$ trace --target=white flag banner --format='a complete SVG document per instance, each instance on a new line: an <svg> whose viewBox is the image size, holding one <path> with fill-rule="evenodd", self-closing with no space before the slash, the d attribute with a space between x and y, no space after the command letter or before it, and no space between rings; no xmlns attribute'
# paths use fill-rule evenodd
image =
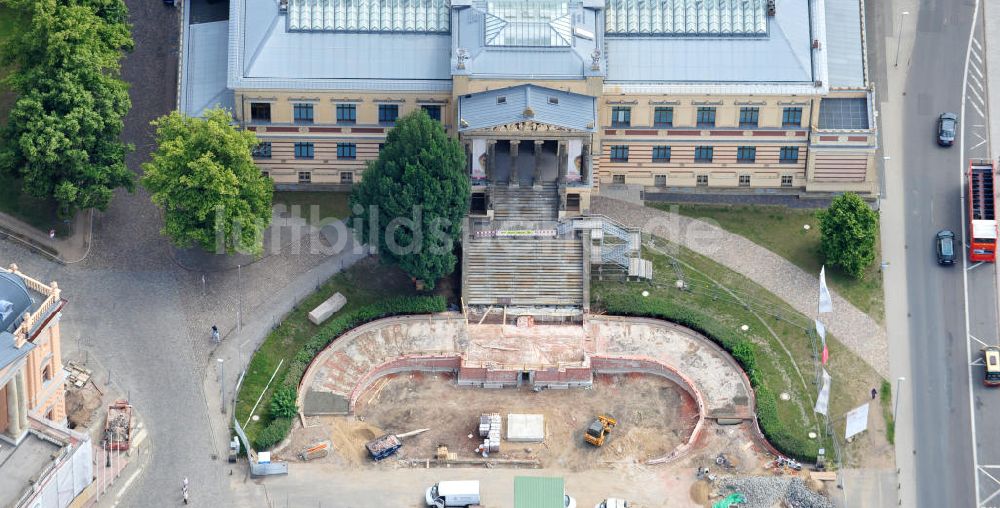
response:
<svg viewBox="0 0 1000 508"><path fill-rule="evenodd" d="M823 384L816 401L814 412L827 415L829 401L831 378L829 374L823 369L822 374L823 380Z"/></svg>
<svg viewBox="0 0 1000 508"><path fill-rule="evenodd" d="M855 435L867 430L869 408L869 404L866 403L852 410L846 414L846 424L845 439L849 439Z"/></svg>
<svg viewBox="0 0 1000 508"><path fill-rule="evenodd" d="M815 322L816 331L818 335L821 339L822 343L825 344L826 338L826 332L825 327L822 322L817 319Z"/></svg>
<svg viewBox="0 0 1000 508"><path fill-rule="evenodd" d="M828 313L833 311L832 299L826 283L825 274L825 264L821 269L819 278L820 282L820 291L818 309L818 313Z"/></svg>

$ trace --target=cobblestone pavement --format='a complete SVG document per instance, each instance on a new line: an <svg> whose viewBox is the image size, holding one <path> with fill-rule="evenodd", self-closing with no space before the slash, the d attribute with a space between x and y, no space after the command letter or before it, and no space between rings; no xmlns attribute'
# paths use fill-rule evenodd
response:
<svg viewBox="0 0 1000 508"><path fill-rule="evenodd" d="M808 317L815 317L818 297L818 274L809 274L783 258L741 236L733 234L708 223L660 210L597 196L592 199L591 212L604 215L628 225L640 227L643 231L679 244L707 257L745 276L774 294ZM834 312L823 320L828 330L842 343L856 353L884 377L889 378L887 336L882 326L831 290L834 303Z"/></svg>

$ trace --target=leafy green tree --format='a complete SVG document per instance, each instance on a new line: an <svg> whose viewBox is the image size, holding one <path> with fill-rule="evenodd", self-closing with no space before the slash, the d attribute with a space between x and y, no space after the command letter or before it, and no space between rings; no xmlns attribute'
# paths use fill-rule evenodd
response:
<svg viewBox="0 0 1000 508"><path fill-rule="evenodd" d="M369 164L361 182L355 185L350 199L355 223L364 225L356 229L356 234L367 244L377 246L382 260L396 264L413 277L424 281L427 287L432 289L437 280L453 272L457 261L453 244L461 232L461 222L468 210L470 195L470 182L465 170L465 155L459 143L447 135L439 122L432 120L424 111L417 111L400 119L389 133L378 159Z"/></svg>
<svg viewBox="0 0 1000 508"><path fill-rule="evenodd" d="M855 193L846 193L835 198L827 210L817 213L821 230L821 251L827 262L842 269L846 273L858 279L862 277L866 268L876 259L876 243L878 232L878 214Z"/></svg>
<svg viewBox="0 0 1000 508"><path fill-rule="evenodd" d="M270 224L273 187L271 180L263 175L252 159L251 152L258 142L253 132L236 129L232 124L232 115L220 108L205 111L204 118L191 118L175 111L152 122L157 129L157 147L148 163L143 164L142 185L150 192L152 201L164 210L165 225L162 231L178 247L197 245L208 251L232 253L236 251L258 254L262 252L262 232Z"/></svg>
<svg viewBox="0 0 1000 508"><path fill-rule="evenodd" d="M134 176L124 163L124 157L131 148L120 141L124 117L131 105L126 85L118 76L119 60L123 50L131 49L133 44L127 22L127 11L122 0L0 0L25 22L15 24L14 32L0 52L1 62L15 69L5 81L18 97L0 134L0 171L23 179L23 190L36 197L56 199L61 215L67 216L82 208L106 209L116 188L123 187L130 191L134 188Z"/></svg>

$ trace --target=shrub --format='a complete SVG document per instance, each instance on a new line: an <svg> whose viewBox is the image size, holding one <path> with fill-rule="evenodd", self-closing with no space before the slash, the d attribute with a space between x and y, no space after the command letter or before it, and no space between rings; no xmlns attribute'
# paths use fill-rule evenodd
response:
<svg viewBox="0 0 1000 508"><path fill-rule="evenodd" d="M260 431L254 439L254 447L258 450L266 450L281 442L288 434L291 428L292 422L292 418L276 418L269 423L264 429Z"/></svg>
<svg viewBox="0 0 1000 508"><path fill-rule="evenodd" d="M297 414L298 410L296 402L296 391L295 386L285 384L276 389L272 397L270 408L271 415L277 418L292 418Z"/></svg>

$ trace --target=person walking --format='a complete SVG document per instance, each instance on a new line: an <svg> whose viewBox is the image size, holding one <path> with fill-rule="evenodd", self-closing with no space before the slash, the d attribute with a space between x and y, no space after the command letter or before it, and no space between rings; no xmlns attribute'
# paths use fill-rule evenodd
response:
<svg viewBox="0 0 1000 508"><path fill-rule="evenodd" d="M183 498L183 502L186 506L187 505L189 501L188 492L188 479L186 476L183 481L182 490Z"/></svg>
<svg viewBox="0 0 1000 508"><path fill-rule="evenodd" d="M213 342L218 343L216 344L220 343L220 334L218 329L216 325L211 326L211 334Z"/></svg>

